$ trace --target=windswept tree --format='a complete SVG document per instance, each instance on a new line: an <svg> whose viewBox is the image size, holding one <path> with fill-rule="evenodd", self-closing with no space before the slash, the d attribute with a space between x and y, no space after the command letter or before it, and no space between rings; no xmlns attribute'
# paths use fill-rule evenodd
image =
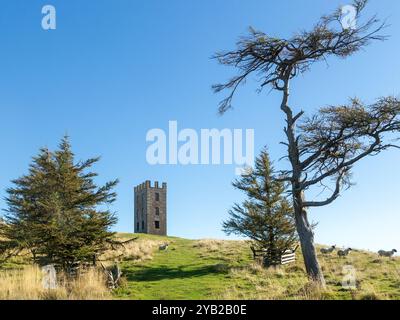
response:
<svg viewBox="0 0 400 320"><path fill-rule="evenodd" d="M57 151L52 152L47 149L41 149L38 156L34 157L28 174L13 181L14 186L7 190L8 195L6 199L8 206L3 222L0 226L0 250L7 251L29 250L33 255L35 262L42 264L54 263L69 272L77 265L84 263L89 263L107 247L107 243L114 235L110 230L111 226L115 224L117 219L107 207L116 200L116 195L112 190L116 185L118 181L112 181L98 188L93 179L98 175L87 170L100 159L95 158L82 162L75 163L74 158L68 138L64 137Z"/></svg>
<svg viewBox="0 0 400 320"><path fill-rule="evenodd" d="M238 74L226 83L213 86L217 93L228 89L229 95L220 104L219 111L224 114L231 106L232 100L239 87L251 76L255 76L261 83L261 89L268 86L282 94L280 108L286 120L285 131L287 151L286 155L291 169L281 172L280 180L290 182L296 223L307 272L311 279L325 287L325 282L316 254L313 230L308 218L308 209L328 205L337 199L343 189L349 187L351 170L356 163L366 157L376 155L389 148L397 146L389 140L391 135L400 132L400 101L393 97L384 97L369 106L357 99L352 99L348 104L323 108L316 114L307 118L302 110L295 110L289 101L291 80L310 69L313 64L327 59L331 56L342 58L346 58L359 51L374 40L382 41L386 38L380 34L385 25L374 17L362 22L362 15L368 0L358 0L353 3L356 13L356 24L346 28L342 24L342 17L340 9L330 15L322 17L311 31L295 34L291 39L282 39L269 36L262 32L251 29L248 37L243 38L238 42L235 50L216 54L215 58L222 64L237 68ZM322 187L333 192L318 201L308 201L306 195L314 187Z"/></svg>
<svg viewBox="0 0 400 320"><path fill-rule="evenodd" d="M244 236L250 239L254 244L256 248L265 251L264 262L265 266L280 264L282 254L294 247L298 241L296 231L293 208L287 198L286 189L287 183L282 182L274 179L274 170L271 164L268 153L265 149L256 160L254 169L249 175L244 175L233 183L234 187L245 192L248 198L242 205L236 204L230 212L230 219L223 223L223 230L228 234L234 234Z"/></svg>

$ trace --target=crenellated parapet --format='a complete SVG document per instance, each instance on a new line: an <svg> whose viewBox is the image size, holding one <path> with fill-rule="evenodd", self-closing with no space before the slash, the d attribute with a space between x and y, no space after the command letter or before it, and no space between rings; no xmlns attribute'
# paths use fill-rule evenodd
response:
<svg viewBox="0 0 400 320"><path fill-rule="evenodd" d="M141 191L147 189L158 189L162 190L163 189L167 189L167 183L163 182L164 183L161 183L157 181L154 182L154 185L152 185L151 181L148 180L143 183L133 188L135 192Z"/></svg>

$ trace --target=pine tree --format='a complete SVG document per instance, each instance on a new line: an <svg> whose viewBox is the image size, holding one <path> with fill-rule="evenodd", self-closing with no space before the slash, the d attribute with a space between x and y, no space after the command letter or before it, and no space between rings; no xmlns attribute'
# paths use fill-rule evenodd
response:
<svg viewBox="0 0 400 320"><path fill-rule="evenodd" d="M116 200L116 193L112 191L118 181L107 182L103 187L98 187L93 180L98 175L87 170L94 164L99 161L98 157L82 162L75 163L68 137L63 138L57 151L52 152L47 149L41 149L38 156L34 157L28 174L12 182L15 185L7 190L8 195L6 201L8 205L4 219L4 223L0 225L0 248L28 249L32 254L35 261L41 264L53 263L68 271L72 270L75 266L84 263L93 262L94 258L106 249L106 244L114 235L109 228L117 222L115 215L107 207Z"/></svg>
<svg viewBox="0 0 400 320"><path fill-rule="evenodd" d="M281 255L288 249L292 249L297 241L293 209L285 196L286 187L285 184L274 179L274 170L271 164L268 153L265 149L256 160L254 169L250 174L242 176L241 178L233 183L234 187L245 192L248 198L242 205L236 204L230 212L230 219L223 224L223 229L228 235L233 234L245 236L251 239L253 243L258 250L265 250L264 264L271 265L279 263Z"/></svg>

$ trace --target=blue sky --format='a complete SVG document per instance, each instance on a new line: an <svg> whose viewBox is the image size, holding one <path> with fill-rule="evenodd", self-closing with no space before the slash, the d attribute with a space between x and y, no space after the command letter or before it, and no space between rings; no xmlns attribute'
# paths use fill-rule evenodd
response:
<svg viewBox="0 0 400 320"><path fill-rule="evenodd" d="M0 5L0 111L0 143L3 151L0 160L0 208L4 208L4 191L13 179L25 173L31 158L41 146L55 147L66 132L70 135L78 160L101 154L102 160L95 168L100 174L99 183L119 177L118 199L113 208L119 215L118 231L133 232L133 187L147 179L169 182L169 235L193 238L222 238L221 224L232 204L244 196L230 186L235 174L234 166L149 166L146 161L146 132L154 128L167 129L169 120L176 120L180 129L187 128L255 128L256 151L268 144L273 159L279 159L285 150L278 144L283 138L283 119L278 109L279 95L266 91L258 95L251 83L242 89L234 102L235 108L222 117L217 115L217 105L222 96L214 95L209 86L230 77L234 71L220 66L210 58L215 51L233 48L236 40L251 26L276 36L288 37L293 32L310 27L320 15L349 2L332 0L275 1L259 0L202 1L160 0L133 1L129 0L67 0L3 0ZM319 208L311 212L311 219L317 223L316 240L322 243L373 249L400 247L398 189L400 151L390 151L377 157L363 161L354 170L355 186L329 207ZM388 19L391 25L386 32L392 36L387 42L374 44L348 60L329 60L329 66L323 63L317 65L293 84L292 101L294 107L311 112L320 106L343 103L355 94L368 103L383 95L398 95L400 90L400 59L400 2L396 0L372 1L367 11ZM41 7L48 3L57 8L57 30L45 31L41 28Z"/></svg>

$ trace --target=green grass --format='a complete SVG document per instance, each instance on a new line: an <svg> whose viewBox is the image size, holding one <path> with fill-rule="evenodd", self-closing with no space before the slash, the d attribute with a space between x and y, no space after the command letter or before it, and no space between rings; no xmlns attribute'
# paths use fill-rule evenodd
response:
<svg viewBox="0 0 400 320"><path fill-rule="evenodd" d="M184 299L195 300L218 299L260 299L264 300L281 299L358 299L392 299L400 300L400 259L379 258L376 253L361 251L351 252L347 258L339 258L335 253L329 256L318 255L327 283L327 290L323 292L309 284L300 251L297 251L297 263L277 268L265 269L253 261L249 245L243 241L232 241L190 240L172 237L162 237L146 235L118 234L118 238L129 239L139 236L139 239L127 246L120 263L124 278L122 286L113 292L113 299L154 300L179 300ZM25 268L30 262L28 255L22 255L12 259L4 264L0 264L0 274L6 270ZM356 273L356 289L350 290L342 287L343 272L348 266L352 266ZM166 242L170 244L168 251L158 251L158 245ZM120 252L109 251L110 255L119 256Z"/></svg>
<svg viewBox="0 0 400 320"><path fill-rule="evenodd" d="M156 252L152 260L137 263L131 262L122 262L122 269L127 281L124 287L116 292L116 297L126 299L205 299L217 297L225 292L225 288L230 284L232 277L229 273L229 268L236 266L244 266L250 262L250 253L240 250L238 255L220 252L216 252L212 254L208 254L202 250L194 247L195 241L176 238L164 238L163 240L170 242L170 248L166 251ZM141 235L144 237L158 240L158 237L145 236Z"/></svg>
<svg viewBox="0 0 400 320"><path fill-rule="evenodd" d="M252 261L251 253L247 244L241 241L219 241L214 243L202 242L171 237L167 238L144 235L139 235L141 240L157 240L171 243L167 251L154 250L153 259L139 262L131 261L125 261L121 264L125 279L124 285L113 294L116 299L154 300L207 299L400 299L400 262L398 258L392 260L378 258L376 254L365 252L352 252L348 258L341 259L334 254L327 257L321 255L320 260L328 285L328 290L323 293L309 286L304 269L302 259L299 252L296 264L274 269L265 270ZM343 268L347 265L352 265L356 271L356 280L357 289L351 290L342 288ZM126 234L122 237L128 238L133 236Z"/></svg>

